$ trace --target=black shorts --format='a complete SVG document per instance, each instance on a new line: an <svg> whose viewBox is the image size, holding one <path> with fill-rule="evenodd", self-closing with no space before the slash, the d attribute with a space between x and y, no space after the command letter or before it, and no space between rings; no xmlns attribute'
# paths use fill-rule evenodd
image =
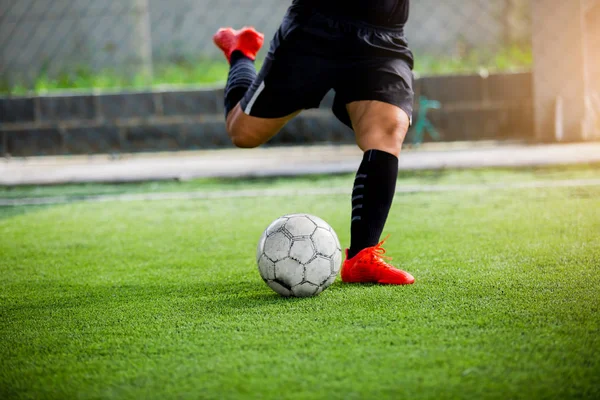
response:
<svg viewBox="0 0 600 400"><path fill-rule="evenodd" d="M280 118L302 109L318 108L321 101L331 88L335 93L333 112L340 121L351 127L350 119L346 109L347 103L363 100L377 100L397 106L411 116L413 109L413 59L402 30L371 26L358 21L343 20L304 10L296 10L292 7L288 12L273 39L262 68L254 82L241 101L241 107L246 114L263 118Z"/></svg>

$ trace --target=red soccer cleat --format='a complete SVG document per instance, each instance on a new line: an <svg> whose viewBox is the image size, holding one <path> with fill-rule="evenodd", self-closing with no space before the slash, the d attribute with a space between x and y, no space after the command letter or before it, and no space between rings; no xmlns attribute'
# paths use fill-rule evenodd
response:
<svg viewBox="0 0 600 400"><path fill-rule="evenodd" d="M223 51L228 61L230 61L231 55L235 50L242 52L244 55L252 60L256 60L256 55L261 48L264 42L264 36L262 33L258 32L252 27L245 27L238 31L235 30L230 27L220 29L214 34L213 39L214 43Z"/></svg>
<svg viewBox="0 0 600 400"><path fill-rule="evenodd" d="M348 250L346 250L346 260L343 264L341 274L342 281L348 283L373 283L395 285L413 284L415 279L411 274L393 267L387 263L384 259L391 260L391 258L383 256L386 250L381 247L385 241L385 239L375 246L363 249L351 259L347 259L348 255Z"/></svg>

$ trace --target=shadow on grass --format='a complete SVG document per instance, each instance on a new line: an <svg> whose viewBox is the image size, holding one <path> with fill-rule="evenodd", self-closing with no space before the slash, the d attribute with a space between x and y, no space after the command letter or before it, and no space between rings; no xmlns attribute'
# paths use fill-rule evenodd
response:
<svg viewBox="0 0 600 400"><path fill-rule="evenodd" d="M306 298L283 297L274 292L259 279L233 283L223 282L209 282L181 283L171 282L163 284L86 284L66 283L58 281L49 282L27 283L27 290L8 289L13 292L28 293L16 296L7 296L0 300L0 314L8 314L25 316L81 309L92 309L96 312L102 310L145 310L160 313L170 310L176 310L186 316L201 316L205 319L211 315L234 314L255 309L263 309L267 311L272 307L278 310L303 303L310 304L315 301L321 301L323 295ZM327 289L326 293L345 291L357 286L338 281Z"/></svg>
<svg viewBox="0 0 600 400"><path fill-rule="evenodd" d="M304 300L296 298L285 298L274 292L261 281L257 279L232 283L211 282L181 283L171 282L163 284L124 284L104 285L65 283L61 282L27 283L29 295L18 296L8 303L6 297L0 305L5 310L20 311L49 309L53 310L91 306L100 307L111 307L116 304L135 303L151 303L162 306L189 304L195 307L209 307L219 309L244 309Z"/></svg>

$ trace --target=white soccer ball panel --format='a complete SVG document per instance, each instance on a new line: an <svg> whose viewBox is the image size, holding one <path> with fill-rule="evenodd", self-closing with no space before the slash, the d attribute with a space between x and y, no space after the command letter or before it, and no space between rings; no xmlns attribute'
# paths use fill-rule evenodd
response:
<svg viewBox="0 0 600 400"><path fill-rule="evenodd" d="M293 287L303 281L304 277L304 267L296 261L290 258L286 258L286 259L279 261L275 264L275 278L283 283L289 287Z"/></svg>
<svg viewBox="0 0 600 400"><path fill-rule="evenodd" d="M269 236L280 230L284 226L287 221L287 218L283 217L280 218L274 221L267 227L266 232L265 232L267 236Z"/></svg>
<svg viewBox="0 0 600 400"><path fill-rule="evenodd" d="M331 232L322 228L317 228L312 237L317 253L321 254L328 257L332 256L337 249L337 244L335 239Z"/></svg>
<svg viewBox="0 0 600 400"><path fill-rule="evenodd" d="M307 217L303 215L301 216L295 216L290 218L285 224L285 229L293 236L310 236L314 232L316 228L316 224Z"/></svg>
<svg viewBox="0 0 600 400"><path fill-rule="evenodd" d="M313 242L308 238L304 239L293 239L291 248L289 256L294 259L298 261L302 264L305 264L315 256L315 250L313 246Z"/></svg>
<svg viewBox="0 0 600 400"><path fill-rule="evenodd" d="M257 263L262 255L263 255L264 251L264 247L266 239L266 230L261 237L258 243L256 253L256 257Z"/></svg>
<svg viewBox="0 0 600 400"><path fill-rule="evenodd" d="M263 254L258 261L258 266L259 272L262 278L266 280L271 280L275 279L275 263L270 260Z"/></svg>
<svg viewBox="0 0 600 400"><path fill-rule="evenodd" d="M305 217L310 215L303 213L296 213L294 214L288 214L282 217L282 218L286 218L289 219L295 217Z"/></svg>
<svg viewBox="0 0 600 400"><path fill-rule="evenodd" d="M320 286L314 285L314 284L307 282L297 285L292 288L292 294L296 297L309 297L315 295Z"/></svg>
<svg viewBox="0 0 600 400"><path fill-rule="evenodd" d="M277 232L267 238L264 245L264 253L267 257L273 261L277 261L286 258L290 249L291 241L283 232Z"/></svg>
<svg viewBox="0 0 600 400"><path fill-rule="evenodd" d="M272 289L277 293L283 296L288 297L292 295L291 291L283 286L277 282L272 280L266 282L268 286Z"/></svg>
<svg viewBox="0 0 600 400"><path fill-rule="evenodd" d="M323 290L328 287L332 284L333 284L337 277L337 275L332 275L320 286L324 289Z"/></svg>
<svg viewBox="0 0 600 400"><path fill-rule="evenodd" d="M309 263L305 265L305 277L306 281L319 285L325 281L331 274L331 260L326 258L321 257L317 257Z"/></svg>
<svg viewBox="0 0 600 400"><path fill-rule="evenodd" d="M326 230L330 230L331 228L329 224L322 219L316 216L310 215L309 217L317 226Z"/></svg>
<svg viewBox="0 0 600 400"><path fill-rule="evenodd" d="M278 218L269 225L262 235L257 246L256 257L260 275L272 290L283 296L308 297L318 295L334 282L341 268L342 260L341 247L337 235L327 222L318 217L307 214L291 214Z"/></svg>
<svg viewBox="0 0 600 400"><path fill-rule="evenodd" d="M341 268L342 262L342 254L341 250L337 249L336 250L334 254L331 259L332 264L331 265L331 272L336 275L338 274Z"/></svg>
<svg viewBox="0 0 600 400"><path fill-rule="evenodd" d="M339 239L336 233L332 228L331 231L331 232L335 240L335 242L337 246L337 247L341 252L342 248Z"/></svg>
<svg viewBox="0 0 600 400"><path fill-rule="evenodd" d="M318 295L323 292L326 288L327 287L321 286L317 289L317 290L314 295L316 295L314 296Z"/></svg>

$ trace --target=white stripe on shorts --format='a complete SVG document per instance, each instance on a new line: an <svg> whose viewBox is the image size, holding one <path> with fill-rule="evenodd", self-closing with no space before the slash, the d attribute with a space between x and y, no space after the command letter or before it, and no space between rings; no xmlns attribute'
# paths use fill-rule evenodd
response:
<svg viewBox="0 0 600 400"><path fill-rule="evenodd" d="M263 80L250 100L247 105L245 110L244 111L245 114L250 115L251 111L252 108L258 97L263 90L264 90L265 86L264 80Z"/></svg>

